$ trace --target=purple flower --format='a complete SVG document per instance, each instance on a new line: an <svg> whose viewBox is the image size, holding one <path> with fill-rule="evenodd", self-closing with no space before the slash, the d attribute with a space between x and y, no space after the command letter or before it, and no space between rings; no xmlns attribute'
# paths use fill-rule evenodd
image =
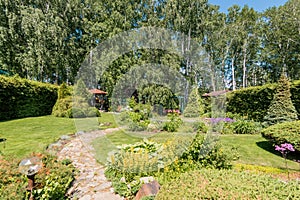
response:
<svg viewBox="0 0 300 200"><path fill-rule="evenodd" d="M294 151L296 150L292 147L294 146L288 143L283 143L285 144L281 144L281 147L285 148L285 149L290 151Z"/></svg>
<svg viewBox="0 0 300 200"><path fill-rule="evenodd" d="M226 117L227 118L210 118L210 122L214 124L216 124L220 122L228 122L229 123L234 122L234 120L230 118Z"/></svg>
<svg viewBox="0 0 300 200"><path fill-rule="evenodd" d="M295 150L292 144L286 143L282 144L280 146L276 145L275 146L275 150L281 152L282 154L286 154L291 151L295 151Z"/></svg>

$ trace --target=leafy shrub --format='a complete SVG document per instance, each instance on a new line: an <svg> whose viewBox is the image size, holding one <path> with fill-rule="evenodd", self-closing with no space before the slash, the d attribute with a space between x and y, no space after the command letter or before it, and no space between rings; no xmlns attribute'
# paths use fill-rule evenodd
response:
<svg viewBox="0 0 300 200"><path fill-rule="evenodd" d="M279 145L279 144L288 143L292 144L299 152L300 150L300 121L294 121L292 122L287 122L273 125L269 127L262 130L261 132L263 137L264 137Z"/></svg>
<svg viewBox="0 0 300 200"><path fill-rule="evenodd" d="M40 154L36 155L33 155L41 158L44 166L35 177L36 183L36 187L33 191L34 199L65 199L65 194L71 183L74 179L75 173L75 169L69 162L63 161L58 161L56 157L49 155ZM20 161L12 158L6 159L0 159L0 199L28 199L29 193L25 191L26 186L28 182L26 176L20 173L18 169L18 165Z"/></svg>
<svg viewBox="0 0 300 200"><path fill-rule="evenodd" d="M57 101L52 110L52 115L56 116L57 117L80 118L89 117L100 117L101 115L98 109L94 107L92 107L87 103L88 101L88 94L89 94L86 88L81 88L84 86L76 86L75 91L76 95L77 94L82 96L71 96L74 92L69 86L68 88L64 82L60 87L58 93L59 95ZM79 83L84 84L81 80Z"/></svg>
<svg viewBox="0 0 300 200"><path fill-rule="evenodd" d="M219 168L217 169L227 168L231 168L232 166L231 161L237 159L238 155L235 149L230 149L230 150L223 147L218 141L217 137L212 135L207 135L197 134L192 143L186 152L182 155L181 159L189 161L192 161L198 165L202 167Z"/></svg>
<svg viewBox="0 0 300 200"><path fill-rule="evenodd" d="M259 123L255 123L254 121L248 120L239 120L233 123L233 129L235 134L254 134L259 132L261 127Z"/></svg>
<svg viewBox="0 0 300 200"><path fill-rule="evenodd" d="M163 130L169 132L176 132L182 123L183 123L181 119L177 113L171 113L173 114L168 114L168 117L169 121L165 122L163 125Z"/></svg>
<svg viewBox="0 0 300 200"><path fill-rule="evenodd" d="M108 158L107 168L105 172L106 177L112 181L115 192L125 197L131 197L137 192L141 185L139 178L143 175L147 175L156 170L160 162L163 162L161 154L162 153L163 145L153 142L149 141L145 139L141 142L136 142L138 143L128 145L124 145L118 148L117 152L111 152Z"/></svg>
<svg viewBox="0 0 300 200"><path fill-rule="evenodd" d="M206 133L208 130L208 128L206 124L204 124L206 123L201 121L199 122L195 122L192 124L193 130L197 132L198 133Z"/></svg>
<svg viewBox="0 0 300 200"><path fill-rule="evenodd" d="M297 112L291 100L290 85L288 80L284 74L282 74L278 83L278 85L276 89L276 92L265 117L264 116L264 121L267 125L271 125L288 121L292 121L297 120Z"/></svg>
<svg viewBox="0 0 300 200"><path fill-rule="evenodd" d="M151 110L151 106L147 104L143 104L131 103L131 107L132 105L134 107L132 111L130 111L124 112L120 118L123 122L128 124L128 129L131 131L142 131L146 130L149 124L150 124L150 120L149 119ZM132 98L131 102L135 102ZM127 115L128 117L125 116Z"/></svg>
<svg viewBox="0 0 300 200"><path fill-rule="evenodd" d="M53 85L19 78L20 77L10 77L0 76L0 120L4 120L18 118L38 116L48 115L51 114L52 109L57 99L57 87Z"/></svg>
<svg viewBox="0 0 300 200"><path fill-rule="evenodd" d="M164 199L236 199L295 199L299 197L300 190L299 181L294 181L284 182L266 175L260 174L255 174L248 172L239 172L231 170L200 169L202 170L193 171L183 174L178 178L166 184L164 184L156 197L157 200ZM181 187L188 188L188 192Z"/></svg>

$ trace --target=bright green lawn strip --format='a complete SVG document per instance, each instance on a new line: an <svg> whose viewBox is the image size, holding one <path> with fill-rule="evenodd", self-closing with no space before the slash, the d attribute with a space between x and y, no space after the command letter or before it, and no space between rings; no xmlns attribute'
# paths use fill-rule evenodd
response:
<svg viewBox="0 0 300 200"><path fill-rule="evenodd" d="M135 137L130 134L125 133L125 131L121 130L117 130L119 131L114 132L98 138L93 141L92 144L95 150L96 159L100 162L100 163L105 164L107 159L108 153L112 151L117 149L116 147L123 144L132 144L136 142L141 141L142 139L138 137Z"/></svg>
<svg viewBox="0 0 300 200"><path fill-rule="evenodd" d="M279 153L275 151L271 143L270 143L260 135L222 135L220 138L221 142L226 146L231 147L236 147L238 151L240 156L239 160L235 161L235 163L239 163L255 165L264 166L269 166L282 169L285 169L285 162ZM294 170L299 170L299 164L288 159L288 168Z"/></svg>
<svg viewBox="0 0 300 200"><path fill-rule="evenodd" d="M0 149L2 153L6 156L13 156L21 158L33 152L37 152L41 151L46 148L47 145L53 142L58 139L61 135L74 133L75 131L74 123L72 119L64 118L59 118L51 116L45 116L41 117L36 117L20 119L13 120L2 122L0 122L0 137L8 139L5 143L0 144Z"/></svg>
<svg viewBox="0 0 300 200"><path fill-rule="evenodd" d="M109 128L114 128L118 127L118 126L115 119L115 114L111 113L103 112L102 111L101 116L99 119L100 127L101 130Z"/></svg>

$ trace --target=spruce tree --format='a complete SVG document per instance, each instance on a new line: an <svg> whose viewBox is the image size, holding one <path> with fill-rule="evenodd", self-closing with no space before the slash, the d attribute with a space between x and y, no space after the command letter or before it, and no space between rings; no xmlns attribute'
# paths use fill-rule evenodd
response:
<svg viewBox="0 0 300 200"><path fill-rule="evenodd" d="M184 116L187 117L197 117L201 116L204 112L204 106L201 97L199 96L198 89L197 87L194 87L191 92L189 97L187 106L184 111Z"/></svg>
<svg viewBox="0 0 300 200"><path fill-rule="evenodd" d="M290 86L289 82L287 78L284 74L282 74L278 83L277 89L272 101L267 112L267 114L264 118L266 125L271 125L288 121L292 121L297 120L297 112L291 100Z"/></svg>

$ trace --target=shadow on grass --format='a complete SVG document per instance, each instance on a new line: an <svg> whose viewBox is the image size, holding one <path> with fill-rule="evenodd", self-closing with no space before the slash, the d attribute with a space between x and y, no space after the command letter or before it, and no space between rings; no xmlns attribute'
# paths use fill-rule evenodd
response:
<svg viewBox="0 0 300 200"><path fill-rule="evenodd" d="M271 142L267 141L258 141L260 142L256 142L257 146L275 155L282 157L282 154L279 152L275 150L275 146ZM287 156L287 159L292 161L299 160L300 160L300 152L296 151L297 152L289 152Z"/></svg>

